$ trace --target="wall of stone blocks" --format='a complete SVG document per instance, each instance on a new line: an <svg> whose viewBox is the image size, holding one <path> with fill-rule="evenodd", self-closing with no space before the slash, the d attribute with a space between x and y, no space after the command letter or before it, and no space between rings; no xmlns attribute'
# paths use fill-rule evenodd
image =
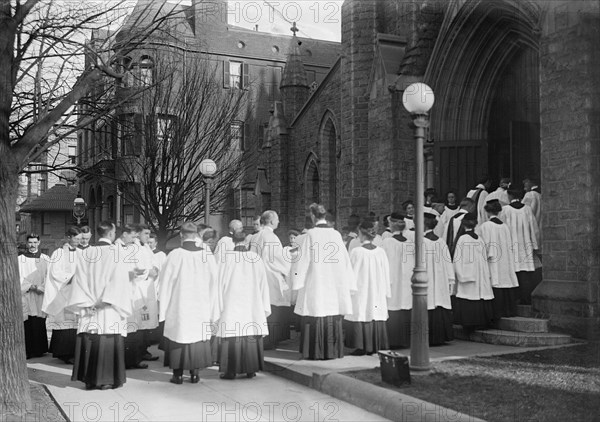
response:
<svg viewBox="0 0 600 422"><path fill-rule="evenodd" d="M600 12L597 6L588 1L568 2L553 2L547 12L540 49L541 69L540 79L541 121L542 210L543 240L543 282L534 293L533 303L535 308L550 316L552 325L585 338L600 338L600 239L599 234L600 198Z"/></svg>

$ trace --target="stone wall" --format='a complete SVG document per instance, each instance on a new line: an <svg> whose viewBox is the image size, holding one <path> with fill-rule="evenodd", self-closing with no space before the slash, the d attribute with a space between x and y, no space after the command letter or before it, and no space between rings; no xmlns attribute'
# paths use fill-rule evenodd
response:
<svg viewBox="0 0 600 422"><path fill-rule="evenodd" d="M552 325L579 336L589 338L600 338L599 280L600 276L600 240L598 236L600 167L600 22L597 2L583 1L551 2L546 14L540 48L541 71L540 75L543 244L543 282L534 293L533 303L535 308L550 316Z"/></svg>

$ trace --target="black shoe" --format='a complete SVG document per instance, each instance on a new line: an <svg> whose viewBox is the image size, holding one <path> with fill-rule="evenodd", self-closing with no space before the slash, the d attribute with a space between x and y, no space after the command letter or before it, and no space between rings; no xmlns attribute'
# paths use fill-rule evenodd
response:
<svg viewBox="0 0 600 422"><path fill-rule="evenodd" d="M67 364L74 365L75 362L74 358L68 358L70 359L65 360L66 365Z"/></svg>
<svg viewBox="0 0 600 422"><path fill-rule="evenodd" d="M149 361L155 361L159 359L159 357L158 356L154 356L149 353L147 353L143 355L142 360Z"/></svg>
<svg viewBox="0 0 600 422"><path fill-rule="evenodd" d="M183 384L183 377L181 376L176 376L174 375L170 380L171 383L180 385Z"/></svg>
<svg viewBox="0 0 600 422"><path fill-rule="evenodd" d="M256 373L254 372L250 373L247 373L247 378L254 378L256 375Z"/></svg>
<svg viewBox="0 0 600 422"><path fill-rule="evenodd" d="M365 351L362 349L357 349L350 353L351 356L363 356L365 355Z"/></svg>
<svg viewBox="0 0 600 422"><path fill-rule="evenodd" d="M191 375L191 377L190 382L195 384L198 383L199 383L200 379L199 375L195 374L196 375Z"/></svg>
<svg viewBox="0 0 600 422"><path fill-rule="evenodd" d="M212 366L220 366L220 362L218 361L213 361L212 364Z"/></svg>
<svg viewBox="0 0 600 422"><path fill-rule="evenodd" d="M85 389L88 390L94 390L96 388L94 384L92 384L86 383Z"/></svg>
<svg viewBox="0 0 600 422"><path fill-rule="evenodd" d="M140 362L141 363L139 363L128 368L126 369L147 369L148 367L148 365Z"/></svg>
<svg viewBox="0 0 600 422"><path fill-rule="evenodd" d="M235 374L229 373L224 373L220 375L220 378L223 379L231 380L235 379Z"/></svg>
<svg viewBox="0 0 600 422"><path fill-rule="evenodd" d="M101 390L106 390L113 389L113 385L107 384L103 385L102 385L98 388Z"/></svg>

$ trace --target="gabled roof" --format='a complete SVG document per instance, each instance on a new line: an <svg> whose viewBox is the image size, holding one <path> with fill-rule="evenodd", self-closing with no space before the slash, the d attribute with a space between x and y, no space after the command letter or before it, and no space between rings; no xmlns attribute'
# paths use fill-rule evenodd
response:
<svg viewBox="0 0 600 422"><path fill-rule="evenodd" d="M72 186L68 187L63 184L57 184L41 195L25 202L21 207L19 211L20 212L55 211L69 211L73 210L73 202L77 196L78 188L77 186Z"/></svg>

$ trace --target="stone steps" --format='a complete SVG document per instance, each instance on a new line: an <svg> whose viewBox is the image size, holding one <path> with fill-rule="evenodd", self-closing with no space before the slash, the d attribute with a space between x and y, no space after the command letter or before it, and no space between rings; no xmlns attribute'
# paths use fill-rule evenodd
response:
<svg viewBox="0 0 600 422"><path fill-rule="evenodd" d="M554 346L572 343L571 336L563 334L544 332L523 332L498 329L476 330L470 333L465 332L462 327L454 325L454 335L456 339L492 344L525 347Z"/></svg>
<svg viewBox="0 0 600 422"><path fill-rule="evenodd" d="M549 333L549 319L534 318L530 318L518 316L519 317L501 318L498 324L498 329L505 331L514 331L524 333Z"/></svg>

